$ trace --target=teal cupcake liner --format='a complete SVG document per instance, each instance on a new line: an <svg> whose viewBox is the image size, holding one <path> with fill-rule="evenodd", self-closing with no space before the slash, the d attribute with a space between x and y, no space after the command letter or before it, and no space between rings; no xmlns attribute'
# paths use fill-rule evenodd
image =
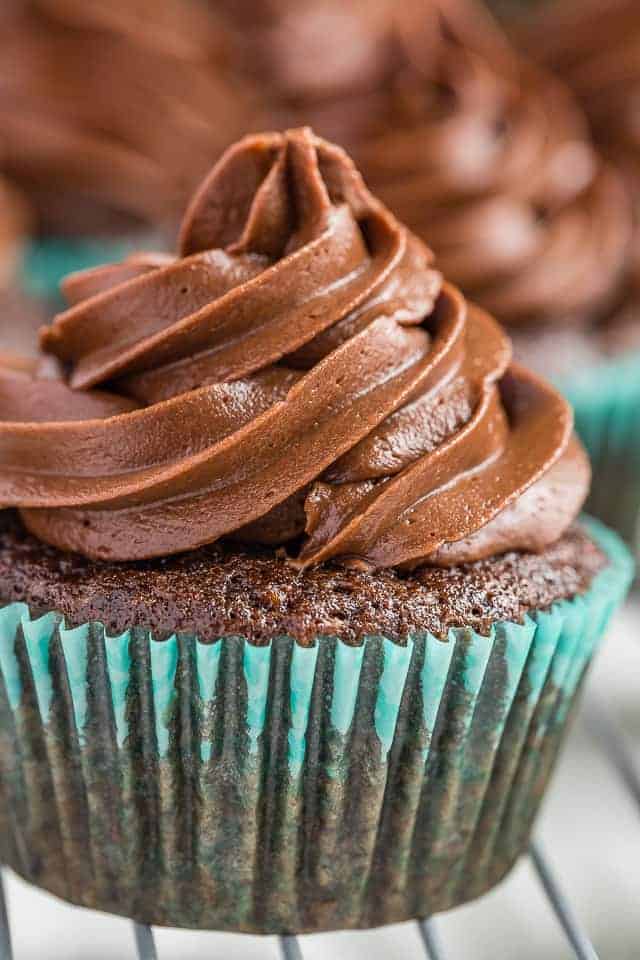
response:
<svg viewBox="0 0 640 960"><path fill-rule="evenodd" d="M426 634L411 636L403 646L373 635L357 647L323 636L310 648L284 637L259 647L238 636L207 643L182 635L159 641L140 627L110 638L98 622L69 629L55 612L34 619L25 603L14 603L0 610L0 852L2 860L27 880L71 902L157 924L261 933L303 932L375 926L433 914L480 895L501 879L523 852L590 658L632 578L629 554L615 535L589 520L589 528L611 560L586 594L526 617L523 623L498 622L486 637L468 628L451 630L445 641Z"/></svg>
<svg viewBox="0 0 640 960"><path fill-rule="evenodd" d="M130 238L126 236L107 238L77 238L49 237L34 241L25 248L21 273L22 286L29 295L61 305L60 282L70 273L120 261L146 243L148 249L155 249L161 242L155 234L141 236L139 232Z"/></svg>
<svg viewBox="0 0 640 960"><path fill-rule="evenodd" d="M592 492L586 509L620 532L640 556L640 351L623 359L589 370L561 385L575 410L576 428L590 454L593 470Z"/></svg>

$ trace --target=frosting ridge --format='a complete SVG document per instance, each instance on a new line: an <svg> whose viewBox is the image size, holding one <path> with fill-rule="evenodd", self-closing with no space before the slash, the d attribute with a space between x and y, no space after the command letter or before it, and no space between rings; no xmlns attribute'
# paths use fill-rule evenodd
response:
<svg viewBox="0 0 640 960"><path fill-rule="evenodd" d="M559 538L577 514L588 487L588 464L572 433L572 415L566 402L540 379L512 363L509 341L492 318L466 300L433 269L431 252L372 197L346 154L305 129L246 138L227 152L193 198L182 225L178 257L145 255L69 278L64 288L71 306L41 333L42 349L55 357L65 375L52 379L8 367L0 371L0 505L18 507L29 530L55 546L106 560L140 559L179 552L225 537L284 546L301 568L329 560L380 567L459 563L509 549L540 549Z"/></svg>

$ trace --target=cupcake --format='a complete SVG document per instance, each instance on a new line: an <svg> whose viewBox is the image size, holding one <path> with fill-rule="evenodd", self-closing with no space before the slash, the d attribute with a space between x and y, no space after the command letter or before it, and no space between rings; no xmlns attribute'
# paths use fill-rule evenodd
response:
<svg viewBox="0 0 640 960"><path fill-rule="evenodd" d="M287 2L257 4L257 9L272 15L250 46L257 79L269 99L264 110L312 122L328 135L340 134L356 158L369 184L391 209L434 249L439 267L472 298L513 328L577 324L615 295L627 253L630 228L625 196L617 177L600 162L593 147L583 114L562 83L520 58L481 5L463 0L454 4L432 0L415 0L405 5L377 2L372 23L358 15L358 5L350 9L352 46L362 49L359 82L344 70L334 69L322 87L313 59L312 15L328 17L326 0L307 5L304 14ZM305 81L300 65L306 65L316 85ZM271 66L278 53L280 74Z"/></svg>
<svg viewBox="0 0 640 960"><path fill-rule="evenodd" d="M263 933L366 927L430 915L478 896L503 878L525 847L588 664L631 578L631 560L618 538L594 521L576 520L589 485L589 467L562 395L512 360L509 340L493 319L441 278L426 247L373 198L346 154L305 129L244 139L225 154L193 198L184 219L176 258L146 254L68 278L63 288L70 305L41 335L49 362L31 371L7 365L1 371L0 580L1 848L2 859L26 879L76 903L160 924Z"/></svg>
<svg viewBox="0 0 640 960"><path fill-rule="evenodd" d="M640 44L640 23L636 4L627 0L611 0L607 4L590 0L578 4L569 2L536 11L519 30L522 46L534 53L567 82L586 111L594 137L601 151L624 179L634 219L634 234L623 284L616 302L605 319L605 348L610 360L595 370L587 370L578 378L567 380L571 399L576 407L577 422L593 458L595 468L594 509L638 539L640 508L640 132L640 67L637 54Z"/></svg>
<svg viewBox="0 0 640 960"><path fill-rule="evenodd" d="M327 16L328 0L300 6L285 1L257 4L262 13L249 49L265 95L266 114L280 120L311 121L320 133L346 143L375 193L435 250L438 267L469 296L511 328L516 355L527 365L551 377L577 407L577 426L595 462L593 508L631 538L640 508L640 324L639 320L640 266L626 179L621 173L621 142L639 165L632 139L633 87L620 85L620 97L612 99L612 82L634 67L631 33L622 22L617 33L631 51L600 55L590 73L591 117L597 108L606 122L600 142L615 144L601 159L582 110L563 80L520 56L482 6L472 0L413 0L402 5L378 2L371 23L356 5L349 8L351 27L344 31L359 67L357 80L336 65L322 85L323 72L312 69L320 54L311 25ZM587 38L599 54L601 38L615 35L607 4L604 29L541 29L539 38L524 49L553 51L562 44L568 58L579 59ZM584 3L576 6L576 22L583 19ZM617 137L609 135L611 125L624 126ZM625 476L623 498L615 478ZM625 17L635 17L628 2ZM314 84L304 79L304 64Z"/></svg>
<svg viewBox="0 0 640 960"><path fill-rule="evenodd" d="M238 81L227 79L221 29L212 9L193 0L158 0L133 4L120 0L107 4L53 0L25 3L18 0L3 7L0 25L0 50L5 68L0 79L0 167L25 190L36 210L42 242L29 261L31 284L46 295L55 292L61 274L77 267L100 264L106 257L118 259L153 238L155 243L172 235L189 196L223 150L248 128L249 100Z"/></svg>

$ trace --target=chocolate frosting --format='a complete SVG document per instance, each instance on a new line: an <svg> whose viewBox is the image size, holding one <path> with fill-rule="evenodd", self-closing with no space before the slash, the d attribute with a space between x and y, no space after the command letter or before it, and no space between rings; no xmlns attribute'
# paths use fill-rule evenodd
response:
<svg viewBox="0 0 640 960"><path fill-rule="evenodd" d="M0 51L4 65L0 77L0 166L27 189L37 205L44 226L73 231L140 221L154 224L177 221L191 192L223 150L246 129L252 106L244 85L228 77L226 62L228 43L211 7L189 0L111 0L106 4L95 0L13 0L4 8L0 25Z"/></svg>
<svg viewBox="0 0 640 960"><path fill-rule="evenodd" d="M525 49L530 49L567 82L578 97L590 120L593 133L600 149L622 174L628 188L634 207L634 241L630 253L625 294L627 311L633 310L636 327L640 302L640 121L640 17L636 0L580 0L580 2L566 2L539 13L522 28L520 39Z"/></svg>
<svg viewBox="0 0 640 960"><path fill-rule="evenodd" d="M389 0L319 0L301 3L296 0L219 0L218 7L226 15L228 28L235 40L233 55L237 67L253 76L270 98L276 97L287 103L303 106L325 103L328 98L358 95L375 88L385 77L390 53L388 26L391 9Z"/></svg>
<svg viewBox="0 0 640 960"><path fill-rule="evenodd" d="M624 160L640 170L640 131L637 117L640 94L640 21L636 0L566 0L562 5L554 6L543 13L538 11L522 31L522 41L542 60L563 76L578 95L592 122L593 130L602 148L617 160Z"/></svg>
<svg viewBox="0 0 640 960"><path fill-rule="evenodd" d="M595 153L581 111L561 82L518 58L482 6L472 0L413 0L403 3L377 3L372 24L362 15L349 33L363 60L357 80L336 69L323 87L299 83L296 89L266 67L263 76L272 118L309 122L322 134L346 144L373 191L434 249L441 270L473 299L511 325L586 323L601 315L616 296L630 240L628 202L617 174L603 165ZM252 60L269 65L283 46L282 31L295 14L287 0L282 1L289 14L276 28L275 12L259 34L265 50ZM313 63L313 35L300 29L287 34L296 64ZM312 10L325 12L329 3L305 4L307 22ZM257 8L273 8L263 1ZM292 53L283 62L291 64Z"/></svg>
<svg viewBox="0 0 640 960"><path fill-rule="evenodd" d="M541 380L510 361L510 342L490 316L469 303L433 269L431 252L371 196L346 153L305 130L246 138L227 152L198 191L184 218L177 258L146 255L68 278L64 288L71 307L42 332L42 346L66 372L66 379L4 367L0 379L0 505L19 508L28 530L52 545L106 560L132 560L176 553L224 538L283 545L300 568L330 560L377 568L457 564L513 549L540 550L558 539L574 519L586 494L589 470L584 453L572 436L572 414L566 402Z"/></svg>

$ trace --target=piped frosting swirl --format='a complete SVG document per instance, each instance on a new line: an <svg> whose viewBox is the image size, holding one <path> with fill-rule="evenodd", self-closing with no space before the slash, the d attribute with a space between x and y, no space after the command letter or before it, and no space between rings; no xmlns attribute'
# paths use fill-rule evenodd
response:
<svg viewBox="0 0 640 960"><path fill-rule="evenodd" d="M42 345L65 372L64 378L4 367L0 379L0 505L18 507L28 528L48 543L99 559L126 560L168 555L224 538L286 546L292 561L303 567L330 560L379 567L411 568L426 562L447 565L515 549L539 550L559 538L577 514L588 487L588 464L572 433L572 415L566 402L541 380L510 362L510 342L490 316L469 303L433 269L431 252L372 197L345 152L303 130L249 137L226 153L195 196L182 224L179 256L139 255L119 264L70 277L63 286L71 307L42 332Z"/></svg>

